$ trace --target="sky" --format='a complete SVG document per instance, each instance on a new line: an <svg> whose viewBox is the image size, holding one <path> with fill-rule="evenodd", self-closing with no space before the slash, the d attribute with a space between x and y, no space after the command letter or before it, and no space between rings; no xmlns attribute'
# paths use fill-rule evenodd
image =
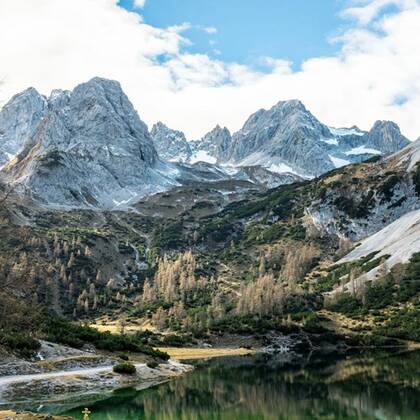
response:
<svg viewBox="0 0 420 420"><path fill-rule="evenodd" d="M327 41L328 37L338 32L344 23L339 17L340 5L344 2L337 0L263 0L151 0L144 2L140 12L146 22L160 28L182 24L186 22L191 23L191 28L185 33L193 43L188 49L190 52L208 54L213 58L250 65L265 70L261 63L261 57L272 57L279 56L292 62L297 68L305 58L333 53L338 48ZM132 0L121 0L119 4L129 10L139 11Z"/></svg>
<svg viewBox="0 0 420 420"><path fill-rule="evenodd" d="M0 100L3 105L13 94L31 86L47 96L54 88L71 89L95 76L118 80L142 118L149 126L160 120L170 127L184 131L189 139L199 138L218 124L235 131L241 127L250 114L261 108L269 108L280 100L300 99L312 113L324 123L336 127L357 125L368 130L376 120L393 120L399 124L403 133L412 140L420 137L420 35L420 0L106 0L0 0Z"/></svg>

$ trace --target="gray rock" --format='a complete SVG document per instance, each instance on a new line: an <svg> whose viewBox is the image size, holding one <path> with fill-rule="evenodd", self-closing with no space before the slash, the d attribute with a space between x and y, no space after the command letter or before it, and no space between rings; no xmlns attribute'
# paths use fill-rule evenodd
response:
<svg viewBox="0 0 420 420"><path fill-rule="evenodd" d="M48 111L48 104L46 98L42 96L33 88L29 88L13 97L3 108L0 112L0 168L4 165L23 149L24 143L34 132L40 121L44 117Z"/></svg>
<svg viewBox="0 0 420 420"><path fill-rule="evenodd" d="M218 124L214 129L205 135L202 139L197 141L193 143L194 151L197 154L198 151L204 151L216 159L216 162L221 162L225 161L231 147L232 139L230 132L226 127L222 128Z"/></svg>
<svg viewBox="0 0 420 420"><path fill-rule="evenodd" d="M372 129L365 136L366 146L380 151L384 154L391 154L396 152L409 144L411 142L402 135L398 126L398 125L390 121L376 121Z"/></svg>
<svg viewBox="0 0 420 420"><path fill-rule="evenodd" d="M51 206L96 206L110 208L122 202L129 202L145 195L165 190L177 182L172 179L171 168L159 160L146 126L140 119L137 113L117 82L98 78L93 79L76 87L73 92L61 91L54 91L48 102L48 109L44 114L42 119L38 119L36 127L26 138L22 135L20 141L24 140L24 146L15 163L6 167L4 171L9 181L16 189L30 194L34 198Z"/></svg>
<svg viewBox="0 0 420 420"><path fill-rule="evenodd" d="M300 101L293 100L279 103L269 110L260 110L249 118L242 129L233 135L232 144L228 160L238 165L251 165L258 164L276 170L276 166L286 171L288 166L291 171L304 176L317 176L327 171L346 164L365 160L377 154L388 154L398 151L408 143L407 139L402 136L398 128L394 123L382 122L377 122L369 133L364 132L355 127L349 128L333 129L319 122L304 106Z"/></svg>
<svg viewBox="0 0 420 420"><path fill-rule="evenodd" d="M150 133L156 150L160 157L165 160L175 162L187 162L190 158L192 154L191 148L189 143L186 139L184 133L169 128L161 122L157 122L153 127Z"/></svg>

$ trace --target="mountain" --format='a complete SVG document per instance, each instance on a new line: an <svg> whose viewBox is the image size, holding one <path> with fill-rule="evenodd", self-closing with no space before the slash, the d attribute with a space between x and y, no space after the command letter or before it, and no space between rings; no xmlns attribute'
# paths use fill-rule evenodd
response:
<svg viewBox="0 0 420 420"><path fill-rule="evenodd" d="M33 88L29 88L13 97L0 111L0 168L16 156L16 154L22 150L25 140L31 137L39 123L48 111L48 101Z"/></svg>
<svg viewBox="0 0 420 420"><path fill-rule="evenodd" d="M237 165L261 164L275 171L287 169L292 172L311 177L320 175L330 170L350 163L362 161L375 155L389 154L398 151L410 142L402 136L397 126L391 122L377 122L369 133L363 132L356 127L348 129L333 129L319 122L305 107L299 100L280 102L269 110L259 110L248 119L242 129L233 135L231 149L227 160Z"/></svg>
<svg viewBox="0 0 420 420"><path fill-rule="evenodd" d="M194 154L191 158L192 162L202 160L213 163L219 163L225 161L226 157L230 150L232 138L229 130L225 127L223 128L218 125L200 140L193 142L193 146Z"/></svg>
<svg viewBox="0 0 420 420"><path fill-rule="evenodd" d="M369 132L362 131L356 127L346 128L333 128L320 123L299 100L281 101L269 110L261 109L249 117L241 130L231 135L228 129L218 126L199 140L187 142L182 134L176 131L178 138L182 138L182 147L187 148L189 143L192 151L187 160L184 159L188 154L178 152L178 146L173 146L168 153L167 148L171 142L172 131L159 136L155 141L165 150L163 157L170 153L172 159L192 162L203 161L233 168L260 166L273 173L287 173L309 178L318 176L330 170L352 163L361 162L374 156L392 154L410 143L403 135L395 123L387 121L377 121Z"/></svg>
<svg viewBox="0 0 420 420"><path fill-rule="evenodd" d="M169 128L161 122L157 122L152 128L150 133L156 150L159 156L166 161L181 162L186 162L190 160L192 153L190 144L186 139L184 133Z"/></svg>
<svg viewBox="0 0 420 420"><path fill-rule="evenodd" d="M51 206L90 206L111 207L122 202L126 203L148 194L164 190L177 183L172 176L172 169L159 160L146 126L140 119L118 82L96 78L78 86L72 91L54 91L49 98L42 97L33 88L13 97L0 114L0 128L3 137L2 150L11 155L18 153L15 159L6 164L2 171L8 183L15 189L30 195L37 200Z"/></svg>

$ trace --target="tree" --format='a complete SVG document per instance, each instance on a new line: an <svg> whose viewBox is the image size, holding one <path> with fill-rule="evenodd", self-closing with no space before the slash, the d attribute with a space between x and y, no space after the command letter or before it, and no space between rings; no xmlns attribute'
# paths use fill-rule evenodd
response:
<svg viewBox="0 0 420 420"><path fill-rule="evenodd" d="M266 271L266 260L264 255L263 254L260 256L259 269L259 275L260 277L264 275L265 275Z"/></svg>

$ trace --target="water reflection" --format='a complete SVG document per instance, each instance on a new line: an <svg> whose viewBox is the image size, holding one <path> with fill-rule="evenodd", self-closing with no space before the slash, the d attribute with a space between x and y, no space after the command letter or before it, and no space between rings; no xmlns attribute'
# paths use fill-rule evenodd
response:
<svg viewBox="0 0 420 420"><path fill-rule="evenodd" d="M420 419L420 351L400 354L378 353L348 357L337 361L325 357L313 360L305 366L287 368L282 362L262 357L242 357L218 359L200 363L194 372L174 381L142 391L130 389L115 392L112 397L91 405L91 420L115 420L148 419L152 420L241 419L402 419ZM81 419L80 408L65 413Z"/></svg>

